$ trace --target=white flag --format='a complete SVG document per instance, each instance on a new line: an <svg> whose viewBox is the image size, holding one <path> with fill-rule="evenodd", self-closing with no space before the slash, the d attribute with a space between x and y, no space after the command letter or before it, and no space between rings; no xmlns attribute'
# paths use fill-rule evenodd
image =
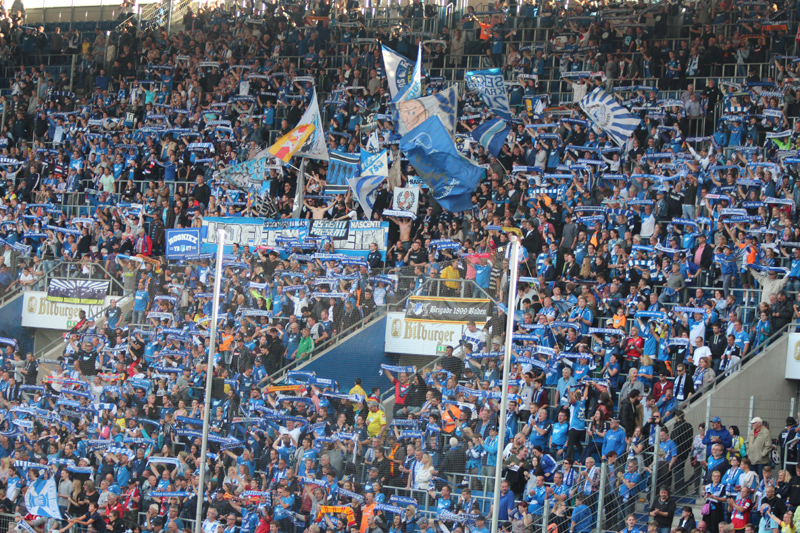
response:
<svg viewBox="0 0 800 533"><path fill-rule="evenodd" d="M393 210L406 211L416 214L418 209L420 189L419 187L406 188L398 187L394 187Z"/></svg>

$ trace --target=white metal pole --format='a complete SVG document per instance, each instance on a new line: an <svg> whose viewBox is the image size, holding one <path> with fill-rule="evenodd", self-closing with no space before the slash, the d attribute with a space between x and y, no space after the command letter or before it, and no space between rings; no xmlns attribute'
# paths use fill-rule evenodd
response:
<svg viewBox="0 0 800 533"><path fill-rule="evenodd" d="M212 382L216 347L216 338L222 274L222 267L226 232L222 229L217 229L217 245L216 264L213 295L213 303L209 350L207 364L203 420L203 431L199 469L199 475L197 491L197 498L195 532L202 533L202 512L205 489L205 467L207 459L209 426L210 420Z"/></svg>
<svg viewBox="0 0 800 533"><path fill-rule="evenodd" d="M516 235L511 235L509 260L510 268L508 293L506 333L504 353L501 404L498 420L499 424L498 435L498 442L495 477L494 482L494 494L492 508L492 524L491 533L498 533L501 478L503 457L503 453L505 446L505 437L508 402L508 391L509 375L512 345L515 301L519 263L519 252L520 242Z"/></svg>

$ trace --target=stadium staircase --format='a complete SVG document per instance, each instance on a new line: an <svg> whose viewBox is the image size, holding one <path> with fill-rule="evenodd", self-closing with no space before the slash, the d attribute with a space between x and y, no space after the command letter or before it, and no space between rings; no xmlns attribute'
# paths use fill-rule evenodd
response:
<svg viewBox="0 0 800 533"><path fill-rule="evenodd" d="M309 359L285 367L271 379L274 384L284 380L288 371L315 372L317 376L333 379L338 382L341 390L346 391L353 387L355 378L360 378L365 391L369 392L372 387L380 387L382 391L387 389L387 379L381 375L381 364L408 366L416 365L420 372L431 369L439 358L428 355L411 356L386 353L384 349L387 313L404 310L410 294L397 302L378 307L374 312L338 335L333 341ZM436 278L427 280L415 293L422 294L435 294L441 280ZM393 397L393 388L382 395L381 399L388 419L391 420ZM465 293L472 294L474 282L470 280L453 280L464 284ZM486 294L486 297L498 304Z"/></svg>
<svg viewBox="0 0 800 533"><path fill-rule="evenodd" d="M63 334L62 336L36 351L34 355L39 364L38 381L50 374L50 371L54 369L54 365L57 359L63 355L65 344ZM126 317L133 307L134 300L132 294L119 298L117 305L122 311L122 316ZM95 320L98 327L104 327L104 313L108 306L102 306L92 313L89 317ZM19 296L20 313L21 313L22 295ZM2 309L0 307L0 314Z"/></svg>

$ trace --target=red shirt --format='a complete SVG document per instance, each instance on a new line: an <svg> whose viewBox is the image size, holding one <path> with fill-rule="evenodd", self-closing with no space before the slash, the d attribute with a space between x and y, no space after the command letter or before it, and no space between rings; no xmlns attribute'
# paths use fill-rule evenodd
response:
<svg viewBox="0 0 800 533"><path fill-rule="evenodd" d="M636 348L643 349L644 345L644 341L640 336L635 339L631 338L627 339L626 344L626 357L638 359L640 356L640 352L636 350Z"/></svg>
<svg viewBox="0 0 800 533"><path fill-rule="evenodd" d="M395 405L404 405L406 396L410 388L410 384L409 382L402 384L397 378L393 378L392 382L395 386Z"/></svg>
<svg viewBox="0 0 800 533"><path fill-rule="evenodd" d="M735 501L737 506L744 507L745 511L738 511L734 509L732 513L732 524L735 529L744 529L745 525L749 522L749 516L752 505L750 498L743 499L738 497Z"/></svg>

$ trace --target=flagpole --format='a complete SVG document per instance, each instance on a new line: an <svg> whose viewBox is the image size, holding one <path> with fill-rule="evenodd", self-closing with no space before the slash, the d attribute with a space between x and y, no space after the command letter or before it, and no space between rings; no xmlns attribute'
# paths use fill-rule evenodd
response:
<svg viewBox="0 0 800 533"><path fill-rule="evenodd" d="M298 175L295 195L292 214L293 218L300 218L303 206L305 181L305 170L306 160L304 157L301 161L298 171Z"/></svg>
<svg viewBox="0 0 800 533"><path fill-rule="evenodd" d="M195 533L202 533L202 513L205 489L205 474L207 458L213 375L219 304L220 300L223 258L226 233L224 229L217 229L217 242L216 265L213 296L212 322L210 332L210 342L207 362L206 381L204 404L203 425L197 494Z"/></svg>
<svg viewBox="0 0 800 533"><path fill-rule="evenodd" d="M519 263L519 255L520 241L518 236L512 234L510 246L511 248L509 258L510 270L508 288L508 299L506 317L506 333L503 363L503 373L500 411L498 417L499 426L498 433L498 440L492 509L492 524L491 533L498 533L501 478L502 469L503 453L505 446L506 418L508 407L508 397L509 375L512 347L515 301Z"/></svg>

